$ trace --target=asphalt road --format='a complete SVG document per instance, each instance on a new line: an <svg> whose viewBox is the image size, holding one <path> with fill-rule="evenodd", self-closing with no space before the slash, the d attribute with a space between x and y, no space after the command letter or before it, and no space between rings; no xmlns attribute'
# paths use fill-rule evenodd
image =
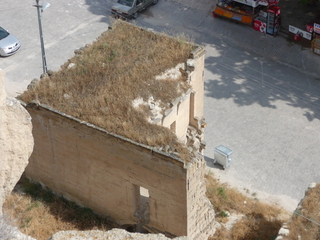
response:
<svg viewBox="0 0 320 240"><path fill-rule="evenodd" d="M190 36L195 42L204 46L207 50L205 69L205 115L208 125L206 129L207 148L205 152L206 161L212 172L222 180L242 189L249 189L251 193L257 193L258 198L270 198L277 196L277 201L292 210L303 196L306 188L311 182L320 182L319 164L320 148L319 123L320 93L319 71L320 58L310 51L288 43L279 37L275 38L255 31L248 27L221 19L214 19L211 14L215 4L214 1L205 0L201 2L189 0L160 0L158 4L141 13L136 21L137 25L168 33L172 35L183 34ZM110 23L110 8L114 1L92 0L68 0L62 1L52 0L49 8L43 12L42 19L48 69L56 70L72 56L75 49L90 43L106 30ZM1 26L7 29L21 40L22 48L15 56L0 59L0 66L6 73L5 85L8 92L12 97L24 91L31 80L39 77L42 72L41 54L36 10L32 5L36 1L27 2L0 0L2 9L0 19ZM234 150L232 166L225 171L212 164L215 147L222 144Z"/></svg>
<svg viewBox="0 0 320 240"><path fill-rule="evenodd" d="M72 57L75 49L82 47L96 39L101 33L107 30L109 23L110 10L112 3L104 1L86 1L91 3L89 5L83 0L66 0L62 1L54 0L48 0L51 5L42 14L42 21L43 35L48 69L54 70L58 70L62 64ZM0 24L4 28L17 37L20 41L22 46L20 51L15 55L5 58L0 58L0 68L6 72L5 88L10 96L15 96L24 91L32 79L39 78L43 71L42 66L41 52L39 32L37 10L33 5L36 4L36 1L16 1L0 0L1 6ZM40 1L41 5L45 1Z"/></svg>

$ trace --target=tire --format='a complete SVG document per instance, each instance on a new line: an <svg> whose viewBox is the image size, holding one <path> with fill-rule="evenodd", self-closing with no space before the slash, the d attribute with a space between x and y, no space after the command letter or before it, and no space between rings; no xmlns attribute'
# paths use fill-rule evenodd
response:
<svg viewBox="0 0 320 240"><path fill-rule="evenodd" d="M158 2L158 0L153 0L153 5L156 5Z"/></svg>
<svg viewBox="0 0 320 240"><path fill-rule="evenodd" d="M139 12L135 12L132 16L133 19L135 19L139 16Z"/></svg>

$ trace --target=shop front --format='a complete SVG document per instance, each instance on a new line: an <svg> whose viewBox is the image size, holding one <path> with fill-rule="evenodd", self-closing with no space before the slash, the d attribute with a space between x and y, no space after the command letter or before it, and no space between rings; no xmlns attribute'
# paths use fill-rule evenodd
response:
<svg viewBox="0 0 320 240"><path fill-rule="evenodd" d="M214 17L221 17L230 19L251 26L256 30L260 32L265 33L272 35L276 35L280 28L280 8L275 6L278 2L278 0L255 0L219 0L214 11L212 13Z"/></svg>
<svg viewBox="0 0 320 240"><path fill-rule="evenodd" d="M316 54L320 55L320 15L308 23L306 24L306 28L309 33L311 33L312 37L311 44L312 51Z"/></svg>

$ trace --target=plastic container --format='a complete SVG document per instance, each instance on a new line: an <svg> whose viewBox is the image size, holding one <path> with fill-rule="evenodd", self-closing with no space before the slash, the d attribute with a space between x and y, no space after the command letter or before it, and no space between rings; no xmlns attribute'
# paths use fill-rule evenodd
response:
<svg viewBox="0 0 320 240"><path fill-rule="evenodd" d="M233 152L232 150L222 145L216 147L214 153L214 164L218 163L219 164L225 169L231 165L231 156Z"/></svg>

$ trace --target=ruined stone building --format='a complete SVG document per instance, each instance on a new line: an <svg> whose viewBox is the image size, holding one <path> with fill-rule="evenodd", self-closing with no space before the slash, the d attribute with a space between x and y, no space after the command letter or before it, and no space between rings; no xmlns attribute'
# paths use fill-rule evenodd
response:
<svg viewBox="0 0 320 240"><path fill-rule="evenodd" d="M203 141L204 120L203 115L203 100L204 88L203 77L205 52L203 48L189 43L184 39L177 39L136 27L126 23L118 22L92 44L76 52L76 56L49 77L43 78L20 97L32 118L34 141L34 150L25 172L27 177L39 182L61 195L104 216L109 216L121 226L137 226L153 233L163 233L170 237L179 236L187 236L193 239L206 239L213 234L214 211L205 194L206 190L204 178L206 165L201 152L205 145Z"/></svg>

